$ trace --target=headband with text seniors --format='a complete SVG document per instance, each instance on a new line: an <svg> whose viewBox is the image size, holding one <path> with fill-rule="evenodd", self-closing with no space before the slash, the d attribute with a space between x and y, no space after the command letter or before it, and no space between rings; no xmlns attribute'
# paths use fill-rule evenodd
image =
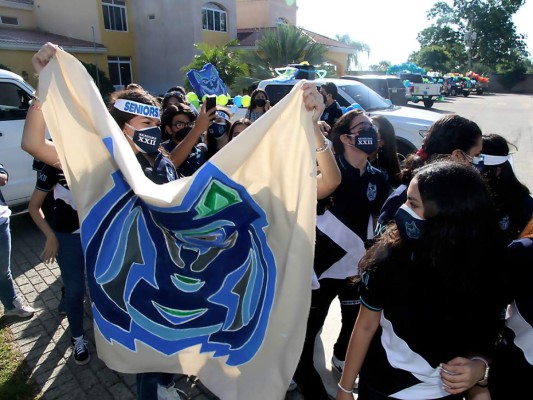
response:
<svg viewBox="0 0 533 400"><path fill-rule="evenodd" d="M220 111L216 111L215 113L216 117L222 118L228 122L230 122L230 117L224 112Z"/></svg>
<svg viewBox="0 0 533 400"><path fill-rule="evenodd" d="M123 99L117 99L114 104L114 107L119 110L128 113L150 118L160 118L160 110L158 107L137 102L129 100Z"/></svg>

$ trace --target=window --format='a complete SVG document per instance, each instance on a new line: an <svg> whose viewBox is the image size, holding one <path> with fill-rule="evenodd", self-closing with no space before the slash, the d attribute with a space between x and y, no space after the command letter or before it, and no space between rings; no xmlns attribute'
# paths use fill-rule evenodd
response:
<svg viewBox="0 0 533 400"><path fill-rule="evenodd" d="M126 10L126 4L125 0L102 0L102 4L104 21L104 25L106 30L120 31L127 31L128 29L127 25Z"/></svg>
<svg viewBox="0 0 533 400"><path fill-rule="evenodd" d="M214 3L206 3L202 9L202 26L204 30L223 32L227 32L227 13L218 5Z"/></svg>
<svg viewBox="0 0 533 400"><path fill-rule="evenodd" d="M18 25L18 18L16 17L0 16L0 20L1 24L12 25Z"/></svg>
<svg viewBox="0 0 533 400"><path fill-rule="evenodd" d="M110 79L116 90L121 89L127 85L132 82L131 61L131 57L108 57L108 65L109 69Z"/></svg>
<svg viewBox="0 0 533 400"><path fill-rule="evenodd" d="M10 83L0 82L0 121L17 120L24 120L29 106L30 96L20 87Z"/></svg>

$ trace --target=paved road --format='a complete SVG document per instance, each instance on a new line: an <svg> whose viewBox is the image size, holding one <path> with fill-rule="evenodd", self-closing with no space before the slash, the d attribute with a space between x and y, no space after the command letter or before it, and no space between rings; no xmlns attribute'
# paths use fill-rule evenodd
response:
<svg viewBox="0 0 533 400"><path fill-rule="evenodd" d="M16 340L32 371L31 375L39 387L45 400L95 399L102 400L113 399L127 400L135 398L135 376L116 373L108 369L96 356L94 346L90 347L93 358L88 365L79 367L72 362L69 343L68 324L65 318L57 314L56 310L60 295L59 269L55 263L47 265L40 262L39 255L44 243L44 238L34 226L27 214L12 218L13 253L12 270L19 290L38 311L36 317L10 325ZM434 110L441 113L454 112L478 122L484 133L499 133L518 146L519 151L515 154L515 165L519 178L533 189L533 96L517 95L486 95L451 98L435 104ZM340 326L340 312L338 302L334 302L316 346L315 353L315 364L331 395L336 394L336 385L339 375L330 371L332 348ZM183 378L177 384L195 400L214 399L213 395ZM89 307L86 307L85 326L90 342L94 344ZM303 400L298 390L287 393L286 400ZM11 322L2 317L0 325Z"/></svg>
<svg viewBox="0 0 533 400"><path fill-rule="evenodd" d="M472 95L466 98L462 97L449 97L443 102L436 102L433 109L439 112L453 112L475 121L485 134L495 133L503 136L518 149L513 155L516 174L523 183L533 190L533 95L499 94L488 94L480 96ZM424 107L415 105L412 107Z"/></svg>

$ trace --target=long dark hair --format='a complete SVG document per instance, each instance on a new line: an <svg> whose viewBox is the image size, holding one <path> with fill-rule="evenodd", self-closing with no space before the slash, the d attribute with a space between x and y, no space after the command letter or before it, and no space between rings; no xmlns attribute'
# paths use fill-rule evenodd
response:
<svg viewBox="0 0 533 400"><path fill-rule="evenodd" d="M256 106L257 108L256 99L257 95L260 93L261 93L265 96L265 100L269 100L268 94L267 94L265 90L257 88L252 92L251 97L250 106L249 104L248 110L252 111ZM264 112L265 108L265 107L262 107Z"/></svg>
<svg viewBox="0 0 533 400"><path fill-rule="evenodd" d="M400 165L397 154L396 137L393 125L390 122L385 116L376 116L372 118L373 123L377 125L378 131L384 144L383 146L378 149L377 159L379 163L379 167L386 171L390 184L395 187L400 185Z"/></svg>
<svg viewBox="0 0 533 400"><path fill-rule="evenodd" d="M421 149L415 154L409 155L404 162L400 175L401 182L405 184L409 183L413 175L413 171L426 163L440 158L444 155L448 155L457 149L466 153L477 144L482 135L482 131L476 123L470 120L455 114L451 114L442 117L431 125L425 137Z"/></svg>
<svg viewBox="0 0 533 400"><path fill-rule="evenodd" d="M485 166L483 167L482 174L489 188L495 206L500 217L507 214L510 218L509 240L514 240L522 230L528 222L531 215L528 215L528 210L524 210L523 199L527 197L530 193L529 188L518 180L509 161L502 163L504 164ZM498 156L507 156L510 150L509 144L505 138L496 134L483 135L483 143L482 154Z"/></svg>

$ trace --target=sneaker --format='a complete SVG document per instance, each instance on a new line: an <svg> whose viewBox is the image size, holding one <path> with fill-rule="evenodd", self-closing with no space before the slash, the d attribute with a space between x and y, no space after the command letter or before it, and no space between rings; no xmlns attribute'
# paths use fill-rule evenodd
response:
<svg viewBox="0 0 533 400"><path fill-rule="evenodd" d="M296 382L295 381L291 379L291 381L288 387L287 391L291 391L295 390L298 386Z"/></svg>
<svg viewBox="0 0 533 400"><path fill-rule="evenodd" d="M73 347L73 351L74 359L75 363L79 365L83 365L87 364L90 360L90 354L87 345L88 342L82 337L78 339L71 338L71 342Z"/></svg>
<svg viewBox="0 0 533 400"><path fill-rule="evenodd" d="M333 353L333 356L331 362L332 368L339 372L341 374L344 368L345 361L343 361L339 360Z"/></svg>
<svg viewBox="0 0 533 400"><path fill-rule="evenodd" d="M158 384L157 395L157 399L160 400L181 400L181 398L178 389L175 388L174 384L168 387L163 386Z"/></svg>
<svg viewBox="0 0 533 400"><path fill-rule="evenodd" d="M13 300L13 304L14 308L9 310L6 310L4 315L7 316L15 316L23 318L30 317L34 316L35 310L33 308L25 304L20 297L18 297Z"/></svg>
<svg viewBox="0 0 533 400"><path fill-rule="evenodd" d="M65 293L65 289L63 286L61 289L61 297L57 310L60 315L66 315Z"/></svg>

